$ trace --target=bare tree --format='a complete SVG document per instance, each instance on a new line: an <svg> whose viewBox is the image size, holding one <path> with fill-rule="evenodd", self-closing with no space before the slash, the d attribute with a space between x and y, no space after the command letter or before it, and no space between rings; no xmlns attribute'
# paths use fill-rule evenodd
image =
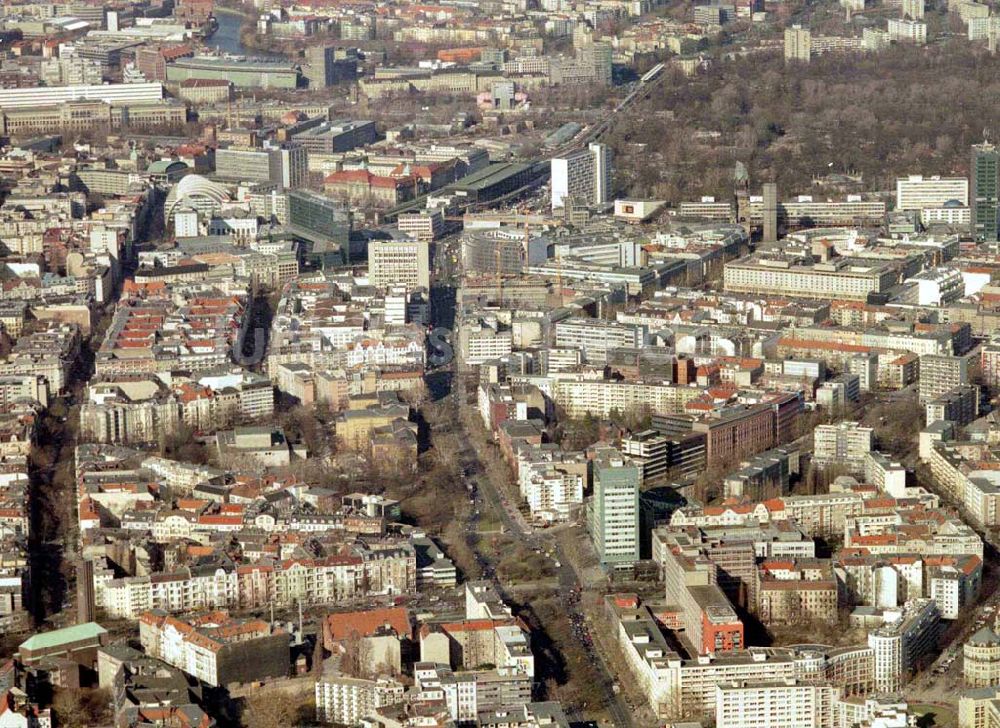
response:
<svg viewBox="0 0 1000 728"><path fill-rule="evenodd" d="M67 728L84 728L89 726L100 725L109 718L109 693L105 690L77 690L61 689L56 692L51 706L60 726Z"/></svg>
<svg viewBox="0 0 1000 728"><path fill-rule="evenodd" d="M298 712L294 699L285 693L274 691L255 692L245 698L241 720L241 724L246 728L285 728L295 724Z"/></svg>
<svg viewBox="0 0 1000 728"><path fill-rule="evenodd" d="M372 654L371 644L357 631L352 631L341 643L342 655L341 653L340 670L346 675L359 678L368 676L371 670Z"/></svg>

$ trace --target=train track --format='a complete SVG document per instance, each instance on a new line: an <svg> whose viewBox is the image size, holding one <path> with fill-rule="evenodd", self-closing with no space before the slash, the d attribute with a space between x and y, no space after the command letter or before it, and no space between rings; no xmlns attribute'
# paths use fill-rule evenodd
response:
<svg viewBox="0 0 1000 728"><path fill-rule="evenodd" d="M557 148L550 153L549 159L558 158L598 140L610 129L619 114L631 108L635 103L648 97L655 86L654 82L662 75L665 65L660 63L641 77L636 87L601 121L596 124L587 127L576 135L572 140Z"/></svg>

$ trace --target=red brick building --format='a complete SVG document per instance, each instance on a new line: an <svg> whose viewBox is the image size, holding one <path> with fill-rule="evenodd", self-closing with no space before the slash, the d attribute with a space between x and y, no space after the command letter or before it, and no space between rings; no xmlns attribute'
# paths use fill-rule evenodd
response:
<svg viewBox="0 0 1000 728"><path fill-rule="evenodd" d="M193 48L189 45L176 45L174 46L163 46L138 49L135 54L135 61L136 67L148 81L166 82L166 69L169 62L179 58L193 56Z"/></svg>
<svg viewBox="0 0 1000 728"><path fill-rule="evenodd" d="M742 622L738 620L734 622L727 619L722 621L716 621L710 613L706 611L702 613L702 643L699 647L701 654L709 654L744 649L745 645L744 638L744 627Z"/></svg>
<svg viewBox="0 0 1000 728"><path fill-rule="evenodd" d="M756 405L740 405L719 410L710 413L694 423L693 431L704 433L706 437L706 460L708 468L719 464L735 464L744 459L775 446L775 408L770 404L758 404Z"/></svg>
<svg viewBox="0 0 1000 728"><path fill-rule="evenodd" d="M212 16L214 5L214 0L178 0L174 13L175 18L180 22L189 23L195 25L200 25L206 22Z"/></svg>
<svg viewBox="0 0 1000 728"><path fill-rule="evenodd" d="M350 170L331 173L324 180L324 191L333 196L355 204L370 204L380 207L390 207L414 199L418 193L418 178L413 175L397 177L376 175L366 170Z"/></svg>
<svg viewBox="0 0 1000 728"><path fill-rule="evenodd" d="M798 418L803 409L803 400L799 393L793 392L779 392L768 397L767 402L772 408L774 412L774 434L775 446L787 442L797 437Z"/></svg>

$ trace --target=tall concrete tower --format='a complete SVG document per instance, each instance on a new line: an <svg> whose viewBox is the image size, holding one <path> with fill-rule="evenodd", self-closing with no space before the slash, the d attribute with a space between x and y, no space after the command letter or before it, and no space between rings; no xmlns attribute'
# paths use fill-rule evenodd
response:
<svg viewBox="0 0 1000 728"><path fill-rule="evenodd" d="M762 242L777 242L777 235L778 229L777 220L778 192L776 183L765 183L763 186L763 225Z"/></svg>
<svg viewBox="0 0 1000 728"><path fill-rule="evenodd" d="M79 563L77 567L77 597L78 623L83 624L94 621L96 612L94 588L94 565L92 560L86 559Z"/></svg>

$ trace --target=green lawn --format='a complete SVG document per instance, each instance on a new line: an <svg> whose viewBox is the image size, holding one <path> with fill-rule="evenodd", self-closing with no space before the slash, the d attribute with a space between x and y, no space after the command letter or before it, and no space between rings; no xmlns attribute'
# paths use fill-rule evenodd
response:
<svg viewBox="0 0 1000 728"><path fill-rule="evenodd" d="M482 507L478 525L478 530L483 533L498 532L501 526L500 520L496 515L492 506L485 503L483 509Z"/></svg>
<svg viewBox="0 0 1000 728"><path fill-rule="evenodd" d="M949 707L930 704L915 703L909 705L910 711L919 716L918 725L924 728L956 728L958 724L957 717L955 711Z"/></svg>

